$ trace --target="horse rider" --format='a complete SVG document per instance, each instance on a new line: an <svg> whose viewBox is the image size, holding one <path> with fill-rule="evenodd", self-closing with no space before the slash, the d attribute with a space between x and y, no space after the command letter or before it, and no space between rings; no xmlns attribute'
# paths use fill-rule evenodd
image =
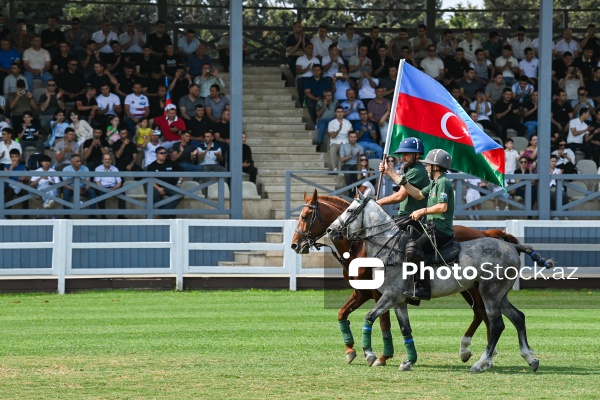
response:
<svg viewBox="0 0 600 400"><path fill-rule="evenodd" d="M426 187L430 182L427 172L423 164L419 162L424 153L424 146L421 139L410 137L403 140L394 154L399 154L403 163L403 169L404 175L410 184L420 190ZM419 232L423 231L417 221L412 220L410 216L413 211L426 207L426 199L418 200L410 195L404 187L400 187L398 191L386 197L380 199L376 202L381 206L400 203L400 205L396 222L400 229L405 230L410 225L414 226ZM385 161L379 165L379 172L386 172L394 182L397 180L398 176L394 168L389 167Z"/></svg>
<svg viewBox="0 0 600 400"><path fill-rule="evenodd" d="M443 149L435 149L430 151L422 161L425 165L431 181L429 185L422 189L413 186L408 180L406 175L398 175L393 171L388 173L395 181L397 185L404 188L408 194L418 200L427 199L426 207L415 210L409 215L414 222L425 216L427 221L432 227L425 232L416 240L408 243L406 249L406 260L418 265L425 260L425 254L434 251L434 244L439 248L453 240L454 232L453 227L454 205L454 189L446 174L452 163L451 155ZM408 290L404 292L407 298L414 300L429 300L431 296L430 278L429 274L424 274L423 279L419 279L414 292Z"/></svg>

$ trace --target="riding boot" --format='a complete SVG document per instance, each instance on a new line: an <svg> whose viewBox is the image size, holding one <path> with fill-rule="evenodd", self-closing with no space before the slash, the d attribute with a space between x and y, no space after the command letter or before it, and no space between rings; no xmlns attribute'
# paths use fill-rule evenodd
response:
<svg viewBox="0 0 600 400"><path fill-rule="evenodd" d="M424 274L423 279L416 280L415 290L407 290L403 293L408 299L415 300L430 300L431 296L431 292L429 274ZM418 266L419 266L421 262L425 260L425 255L420 245L417 242L413 241L406 246L406 257L408 261ZM417 275L420 275L418 270Z"/></svg>

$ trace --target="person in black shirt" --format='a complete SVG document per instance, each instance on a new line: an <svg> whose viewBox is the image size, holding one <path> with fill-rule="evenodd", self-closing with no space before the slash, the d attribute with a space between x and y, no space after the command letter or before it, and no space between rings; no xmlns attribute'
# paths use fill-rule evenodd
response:
<svg viewBox="0 0 600 400"><path fill-rule="evenodd" d="M256 183L256 179L258 172L257 168L254 166L254 162L252 156L252 152L250 146L246 144L247 136L244 131L242 134L242 142L243 146L242 151L242 171L249 174L249 178L250 182Z"/></svg>
<svg viewBox="0 0 600 400"><path fill-rule="evenodd" d="M222 112L220 121L214 124L213 130L215 141L221 145L223 153L223 160L220 164L227 168L229 164L230 133L230 112L228 109L224 109Z"/></svg>
<svg viewBox="0 0 600 400"><path fill-rule="evenodd" d="M162 74L170 79L169 80L173 79L177 70L177 67L183 65L183 59L180 55L175 53L173 44L168 44L165 48L165 54L161 58L160 65Z"/></svg>
<svg viewBox="0 0 600 400"><path fill-rule="evenodd" d="M157 67L160 74L160 60L152 54L152 47L147 44L143 46L143 53L141 57L137 60L136 67L136 76L143 78L150 78L153 72Z"/></svg>
<svg viewBox="0 0 600 400"><path fill-rule="evenodd" d="M502 93L502 99L495 104L493 108L498 122L502 128L502 139L506 138L507 130L512 129L517 131L519 136L525 136L527 129L520 121L520 110L517 102L512 100L513 91L509 88L505 88Z"/></svg>
<svg viewBox="0 0 600 400"><path fill-rule="evenodd" d="M116 160L115 165L119 170L124 172L129 171L143 171L136 163L138 154L137 146L128 137L129 134L127 128L120 129L119 133L120 139L113 143L112 148Z"/></svg>
<svg viewBox="0 0 600 400"><path fill-rule="evenodd" d="M86 85L86 81L84 75L79 70L79 62L73 58L69 58L66 69L65 71L57 75L56 80L58 87L63 90L63 94L66 98L65 101L73 101L77 98L85 93Z"/></svg>
<svg viewBox="0 0 600 400"><path fill-rule="evenodd" d="M161 57L165 52L165 48L168 44L172 44L172 41L169 35L165 33L166 29L165 21L161 20L158 20L155 25L156 29L154 33L148 35L146 43L152 48L153 55L157 57Z"/></svg>
<svg viewBox="0 0 600 400"><path fill-rule="evenodd" d="M149 172L182 172L181 167L176 163L167 159L167 151L164 147L160 146L155 149L156 161L148 165L146 169ZM173 196L177 194L173 189L163 186L158 183L153 183L153 196L152 200L154 204L162 200L164 197ZM183 182L183 178L173 177L161 177L159 181L175 186L179 186ZM162 209L175 209L184 197L179 197L157 208Z"/></svg>
<svg viewBox="0 0 600 400"><path fill-rule="evenodd" d="M567 135L570 121L573 117L573 109L567 100L567 96L565 90L559 90L558 95L558 99L551 104L551 131L559 133L562 135Z"/></svg>
<svg viewBox="0 0 600 400"><path fill-rule="evenodd" d="M88 78L88 83L92 85L96 89L97 93L100 93L100 88L105 85L108 85L112 93L115 85L118 83L116 79L110 72L105 69L104 63L100 62L96 62L94 65L94 71Z"/></svg>
<svg viewBox="0 0 600 400"><path fill-rule="evenodd" d="M141 78L136 77L133 72L134 72L134 68L132 64L127 64L124 68L124 72L117 79L118 82L115 88L115 92L121 99L122 104L126 97L133 92L133 87L135 83L141 83Z"/></svg>
<svg viewBox="0 0 600 400"><path fill-rule="evenodd" d="M102 164L102 158L104 154L109 154L110 150L110 147L101 128L95 128L93 131L93 138L86 140L83 144L83 155L87 166L90 171L94 171L98 166Z"/></svg>
<svg viewBox="0 0 600 400"><path fill-rule="evenodd" d="M94 119L98 106L96 100L96 96L97 90L90 84L86 84L86 86L84 94L76 98L75 106L79 114L80 119L84 119L93 126L95 121Z"/></svg>
<svg viewBox="0 0 600 400"><path fill-rule="evenodd" d="M195 113L194 117L186 121L186 128L191 132L192 139L200 142L204 141L204 133L209 130L212 125L212 121L209 120L205 115L204 108L202 104L197 104L195 107Z"/></svg>
<svg viewBox="0 0 600 400"><path fill-rule="evenodd" d="M122 52L122 47L118 40L114 40L110 42L110 47L114 50L110 53L102 53L101 56L102 59L106 65L106 70L108 71L116 77L122 74L125 64L128 62L129 58L127 54Z"/></svg>
<svg viewBox="0 0 600 400"><path fill-rule="evenodd" d="M186 131L181 134L181 141L174 144L171 150L171 160L177 163L185 171L194 171L201 172L203 167L197 164L198 148L198 142L192 140L190 133Z"/></svg>
<svg viewBox="0 0 600 400"><path fill-rule="evenodd" d="M16 130L18 134L18 138L21 145L22 149L24 149L28 146L32 146L36 147L36 152L44 155L44 144L40 130L39 126L33 122L33 116L31 112L25 111L22 116L23 122L21 126L23 128L19 131L17 128Z"/></svg>

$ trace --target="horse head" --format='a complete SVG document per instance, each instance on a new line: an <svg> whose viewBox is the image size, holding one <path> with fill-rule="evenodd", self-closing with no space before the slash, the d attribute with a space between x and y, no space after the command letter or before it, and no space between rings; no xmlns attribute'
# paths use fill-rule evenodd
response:
<svg viewBox="0 0 600 400"><path fill-rule="evenodd" d="M331 224L327 230L327 233L333 242L338 242L344 239L351 239L354 233L362 230L363 226L363 217L365 208L369 201L371 192L369 188L364 194L359 192L358 195L346 210Z"/></svg>

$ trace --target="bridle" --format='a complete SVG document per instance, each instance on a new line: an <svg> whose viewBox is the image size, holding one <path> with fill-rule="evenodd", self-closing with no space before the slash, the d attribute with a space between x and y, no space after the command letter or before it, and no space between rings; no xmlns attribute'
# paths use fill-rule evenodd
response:
<svg viewBox="0 0 600 400"><path fill-rule="evenodd" d="M296 227L295 231L300 237L308 243L309 247L315 247L318 251L321 245L315 242L325 236L327 227L323 221L320 214L319 209L318 197L315 197L314 204L305 204L302 206L312 210L311 218L309 222L308 227L306 232L300 230ZM313 226L317 222L317 219L323 229L323 233L313 238L311 233Z"/></svg>

